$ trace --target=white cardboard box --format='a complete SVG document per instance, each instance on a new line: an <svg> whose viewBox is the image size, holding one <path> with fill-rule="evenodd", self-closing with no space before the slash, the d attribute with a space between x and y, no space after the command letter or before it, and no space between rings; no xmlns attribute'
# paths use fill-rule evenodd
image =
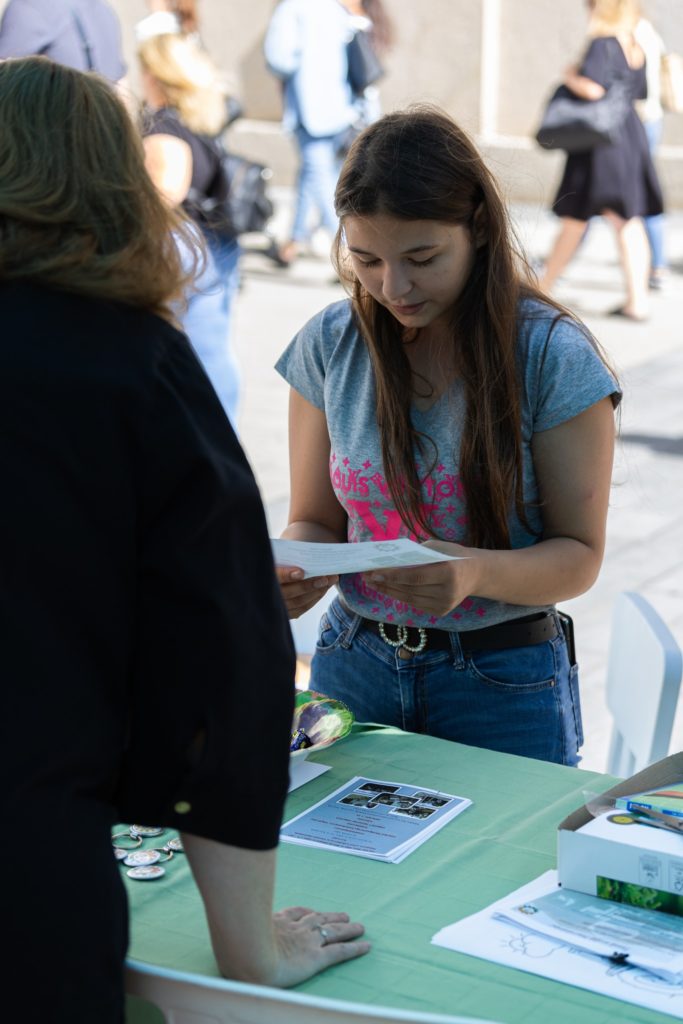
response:
<svg viewBox="0 0 683 1024"><path fill-rule="evenodd" d="M598 878L633 884L683 897L683 836L650 826L637 824L619 825L592 816L585 806L573 812L558 827L558 879L562 886L593 895L598 895ZM601 796L614 797L637 793L683 780L683 752L668 757L604 792Z"/></svg>

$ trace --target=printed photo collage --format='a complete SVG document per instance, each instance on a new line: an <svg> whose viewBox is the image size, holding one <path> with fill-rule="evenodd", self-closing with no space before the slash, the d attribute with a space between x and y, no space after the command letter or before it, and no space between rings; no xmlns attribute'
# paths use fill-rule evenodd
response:
<svg viewBox="0 0 683 1024"><path fill-rule="evenodd" d="M366 782L358 787L358 789L344 796L339 800L339 804L350 805L372 811L380 809L389 814L423 821L453 802L453 798L421 790L413 790L409 787L373 782Z"/></svg>

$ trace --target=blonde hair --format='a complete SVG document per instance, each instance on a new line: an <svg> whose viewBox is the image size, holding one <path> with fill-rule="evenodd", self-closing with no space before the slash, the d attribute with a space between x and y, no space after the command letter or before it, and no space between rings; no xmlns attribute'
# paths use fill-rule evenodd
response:
<svg viewBox="0 0 683 1024"><path fill-rule="evenodd" d="M219 82L217 70L208 56L195 40L179 34L164 33L152 37L142 42L138 50L139 58L144 68L156 79L164 94L169 105L177 111L182 122L193 132L211 136L217 135L226 123L226 96Z"/></svg>
<svg viewBox="0 0 683 1024"><path fill-rule="evenodd" d="M179 301L196 267L184 271L175 234L191 253L196 251L192 229L185 217L167 208L145 170L142 141L126 110L109 83L95 74L78 72L41 56L0 62L0 280L32 279L65 291L118 301L152 311L174 322L173 304Z"/></svg>
<svg viewBox="0 0 683 1024"><path fill-rule="evenodd" d="M637 0L593 0L589 22L589 34L593 37L599 37L612 36L633 31L640 17L640 9Z"/></svg>

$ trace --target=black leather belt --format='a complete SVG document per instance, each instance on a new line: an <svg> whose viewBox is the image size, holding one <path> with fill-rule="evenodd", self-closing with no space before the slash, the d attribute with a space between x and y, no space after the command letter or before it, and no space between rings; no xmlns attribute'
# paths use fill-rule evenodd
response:
<svg viewBox="0 0 683 1024"><path fill-rule="evenodd" d="M554 639L559 634L555 617L552 612L539 612L479 629L458 632L461 649L466 654L476 650L496 650L528 646ZM380 622L364 618L361 625L377 634L390 646L416 652L427 650L449 650L451 646L451 631L439 629L427 629Z"/></svg>

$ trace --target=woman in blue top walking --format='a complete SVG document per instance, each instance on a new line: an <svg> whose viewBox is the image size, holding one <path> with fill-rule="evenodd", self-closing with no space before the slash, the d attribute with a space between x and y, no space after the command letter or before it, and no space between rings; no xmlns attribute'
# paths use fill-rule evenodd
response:
<svg viewBox="0 0 683 1024"><path fill-rule="evenodd" d="M574 765L582 738L577 674L568 622L554 605L590 588L602 562L619 388L585 326L533 287L512 241L507 215L492 177L468 136L442 111L421 107L385 116L363 132L350 151L337 185L338 269L352 296L315 316L296 337L277 365L292 387L290 414L291 506L285 538L317 542L363 541L410 537L460 559L423 567L304 579L296 566L278 570L291 619L313 606L332 583L338 593L321 621L310 686L347 702L359 719L386 723L474 745Z"/></svg>

